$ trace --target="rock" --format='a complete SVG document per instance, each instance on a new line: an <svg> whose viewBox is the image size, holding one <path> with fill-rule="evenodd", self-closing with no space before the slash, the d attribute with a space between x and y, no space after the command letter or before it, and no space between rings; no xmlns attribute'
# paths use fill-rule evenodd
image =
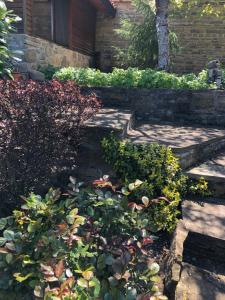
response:
<svg viewBox="0 0 225 300"><path fill-rule="evenodd" d="M32 70L30 72L29 70L29 75L30 79L34 80L41 81L45 80L45 75L42 73L38 71Z"/></svg>
<svg viewBox="0 0 225 300"><path fill-rule="evenodd" d="M205 270L196 267L186 263L183 263L181 277L181 279L178 284L176 290L175 300L225 300L225 278L222 276L217 276L214 274Z"/></svg>
<svg viewBox="0 0 225 300"><path fill-rule="evenodd" d="M166 263L166 268L165 287L167 294L171 297L168 299L174 299L175 295L176 286L180 280L181 271L182 267L183 252L184 242L188 236L188 232L182 220L178 223L178 224L174 234L170 250L170 254Z"/></svg>
<svg viewBox="0 0 225 300"><path fill-rule="evenodd" d="M20 62L22 63L18 63L16 66L16 70L20 73L24 73L28 72L28 74L31 70L30 64L25 62Z"/></svg>

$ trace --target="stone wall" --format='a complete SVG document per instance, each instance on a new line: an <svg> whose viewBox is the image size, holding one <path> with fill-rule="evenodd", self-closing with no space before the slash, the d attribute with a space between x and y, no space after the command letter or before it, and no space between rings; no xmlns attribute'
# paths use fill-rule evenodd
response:
<svg viewBox="0 0 225 300"><path fill-rule="evenodd" d="M225 33L224 29L225 25L225 11L223 5L225 5L225 0L218 1L222 8L223 8L224 14L223 18L212 15L207 15L201 18L198 12L201 5L193 6L186 18L184 13L181 12L169 18L169 25L171 30L177 34L180 46L180 52L171 58L171 62L172 70L177 73L198 72L203 69L208 61L213 59L218 58L225 64ZM96 52L98 52L99 64L103 70L109 71L112 66L116 66L119 64L114 57L114 47L118 47L126 48L126 41L122 40L114 31L120 27L121 18L129 18L135 21L141 20L141 16L137 13L130 0L115 0L115 5L117 9L116 18L110 18L99 15L97 20L96 41ZM215 1L213 0L207 1L203 0L200 0L196 3L209 3Z"/></svg>
<svg viewBox="0 0 225 300"><path fill-rule="evenodd" d="M176 73L197 72L205 68L207 62L213 59L220 59L225 65L225 33L224 29L225 25L225 9L224 11L225 0L218 1L217 5L220 5L223 12L222 17L218 17L214 14L210 15L200 16L199 10L204 6L201 5L207 1L201 0L197 3L203 3L194 6L185 18L185 13L177 14L169 19L170 29L176 33L178 37L181 50L179 54L171 58L172 68ZM206 3L214 2L212 0ZM219 11L218 7L217 13Z"/></svg>
<svg viewBox="0 0 225 300"><path fill-rule="evenodd" d="M102 100L103 106L108 107L128 108L135 111L136 117L139 120L154 122L172 122L185 124L220 127L225 128L225 91L209 90L201 90L197 91L191 90L144 89L134 89L106 87L104 88L84 88L85 91L92 91L97 94L98 98Z"/></svg>
<svg viewBox="0 0 225 300"><path fill-rule="evenodd" d="M77 67L88 67L91 63L92 58L88 56L68 49L58 45L52 42L39 38L23 34L11 34L9 41L10 48L14 50L22 50L23 54L22 57L23 61L29 63L32 68L36 70L38 66L45 66L49 64L53 65L57 67L64 67L68 66Z"/></svg>

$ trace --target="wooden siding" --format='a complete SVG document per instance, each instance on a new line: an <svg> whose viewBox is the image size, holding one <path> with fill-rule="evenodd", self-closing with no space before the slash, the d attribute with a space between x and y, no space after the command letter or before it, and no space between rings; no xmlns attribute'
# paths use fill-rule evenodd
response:
<svg viewBox="0 0 225 300"><path fill-rule="evenodd" d="M17 30L18 33L24 33L24 28L23 11L23 0L14 0L14 2L6 2L7 7L9 10L13 10L15 14L19 16L22 20L23 21L17 22L15 26Z"/></svg>
<svg viewBox="0 0 225 300"><path fill-rule="evenodd" d="M49 0L33 0L33 21L32 19L33 25L33 35L44 39L51 40L52 40L53 36L52 31L52 12L51 1Z"/></svg>
<svg viewBox="0 0 225 300"><path fill-rule="evenodd" d="M70 33L69 41L69 45L70 49L75 50L88 55L93 55L95 50L95 41L96 19L96 8L87 0L70 0L70 12L69 21L70 19L69 26L69 35Z"/></svg>
<svg viewBox="0 0 225 300"><path fill-rule="evenodd" d="M15 26L17 30L18 33L23 33L32 34L32 8L33 0L14 0L14 2L6 2L7 6L7 7L9 10L13 10L15 14L19 16L22 20L19 22L15 24Z"/></svg>
<svg viewBox="0 0 225 300"><path fill-rule="evenodd" d="M69 22L70 0L54 0L54 27L54 40L56 43L64 46L69 47Z"/></svg>
<svg viewBox="0 0 225 300"><path fill-rule="evenodd" d="M25 0L24 3L24 23L25 33L30 34L32 34L32 16L33 4L33 0Z"/></svg>

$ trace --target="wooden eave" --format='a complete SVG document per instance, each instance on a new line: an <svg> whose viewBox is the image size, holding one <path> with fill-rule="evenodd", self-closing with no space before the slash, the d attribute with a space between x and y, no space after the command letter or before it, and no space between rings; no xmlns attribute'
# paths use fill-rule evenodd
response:
<svg viewBox="0 0 225 300"><path fill-rule="evenodd" d="M111 0L89 0L90 3L99 11L109 16L110 16L114 17L116 13L116 10L110 1Z"/></svg>

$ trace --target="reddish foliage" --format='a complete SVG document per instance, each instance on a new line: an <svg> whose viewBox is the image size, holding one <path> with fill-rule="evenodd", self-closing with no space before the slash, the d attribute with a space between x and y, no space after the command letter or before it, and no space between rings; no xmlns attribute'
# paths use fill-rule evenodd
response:
<svg viewBox="0 0 225 300"><path fill-rule="evenodd" d="M60 171L68 169L70 170L75 168L77 163L77 149L80 139L80 129L84 122L95 114L98 110L100 105L94 94L88 95L82 95L79 88L72 82L60 82L55 80L43 82L25 81L19 82L2 80L0 83L0 155L1 159L0 168L0 204L5 200L10 200L31 190L37 190L37 187L47 183L47 179Z"/></svg>

